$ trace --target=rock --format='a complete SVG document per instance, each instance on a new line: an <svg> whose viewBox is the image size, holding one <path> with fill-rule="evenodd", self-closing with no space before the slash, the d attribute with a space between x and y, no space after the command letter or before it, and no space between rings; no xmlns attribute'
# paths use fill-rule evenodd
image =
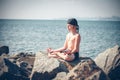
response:
<svg viewBox="0 0 120 80"><path fill-rule="evenodd" d="M81 57L73 61L70 61L70 62L60 59L58 60L60 61L66 66L69 71L75 67L82 59L87 59L89 57Z"/></svg>
<svg viewBox="0 0 120 80"><path fill-rule="evenodd" d="M119 80L120 78L120 48L119 46L115 46L114 48L108 49L104 52L98 55L99 56L95 58L95 63L91 58L87 57L81 57L78 59L74 61L70 62L59 59L52 58L48 58L47 54L42 52L35 53L37 54L35 55L37 56L26 53L22 53L16 54L12 56L8 56L1 54L0 59L0 80L37 80L110 80ZM4 50L3 51L5 54ZM107 79L106 77L107 74ZM32 72L32 74L30 73ZM30 75L31 74L31 77Z"/></svg>
<svg viewBox="0 0 120 80"><path fill-rule="evenodd" d="M51 80L60 80L64 78L64 76L65 78L67 74L65 73L67 72L62 72L58 73L56 77L53 79Z"/></svg>
<svg viewBox="0 0 120 80"><path fill-rule="evenodd" d="M9 57L9 60L13 63L20 67L21 68L25 70L30 71L31 74L33 66L35 58L35 57L34 53L33 55L31 54L25 53L21 52L23 53L14 54Z"/></svg>
<svg viewBox="0 0 120 80"><path fill-rule="evenodd" d="M62 72L68 73L66 72L68 72L67 68L63 63L58 60L54 58L48 58L48 57L45 53L39 52L37 53L36 54L34 65L31 76L31 80L50 80L56 77L57 73Z"/></svg>
<svg viewBox="0 0 120 80"><path fill-rule="evenodd" d="M12 59L16 59L20 58L24 57L22 58L27 57L35 57L35 54L31 53L19 52L21 53L18 53L10 55L11 56L8 58Z"/></svg>
<svg viewBox="0 0 120 80"><path fill-rule="evenodd" d="M16 60L21 63L22 61L23 63L23 61L32 66L34 65L34 63L35 57L33 56L34 57L30 56L25 56L27 57L21 57Z"/></svg>
<svg viewBox="0 0 120 80"><path fill-rule="evenodd" d="M18 62L18 66L25 71L29 72L27 76L29 77L32 71L33 66L31 65L27 62L23 61L22 60L19 64Z"/></svg>
<svg viewBox="0 0 120 80"><path fill-rule="evenodd" d="M4 73L9 71L8 70L8 69L5 65L4 59L3 56L0 56L0 79L1 79Z"/></svg>
<svg viewBox="0 0 120 80"><path fill-rule="evenodd" d="M15 75L10 73L5 72L7 73L3 73L5 74L1 77L0 76L0 80L29 80L29 78L19 75Z"/></svg>
<svg viewBox="0 0 120 80"><path fill-rule="evenodd" d="M106 76L102 70L98 67L97 66L93 60L89 58L84 59L86 58L81 59L81 62L80 62L67 74L66 78L60 79L63 80L106 80Z"/></svg>
<svg viewBox="0 0 120 80"><path fill-rule="evenodd" d="M5 68L6 67L7 68L7 71L4 71L4 73L2 73L1 77L0 77L0 80L29 80L28 75L29 75L29 72L23 69L22 69L15 64L14 64L6 58L4 58L2 59L4 65L2 69L3 70L3 68ZM2 72L3 72L3 71Z"/></svg>
<svg viewBox="0 0 120 80"><path fill-rule="evenodd" d="M53 58L48 58L48 57L45 53L40 52L36 53L36 55L34 65L31 76L31 80L84 80L82 79L87 80L106 80L106 76L102 70L98 67L97 67L95 63L91 58L85 57L81 57L77 60L71 62L63 61L65 60L60 60Z"/></svg>
<svg viewBox="0 0 120 80"><path fill-rule="evenodd" d="M120 74L120 47L118 45L112 48L108 49L102 53L99 54L95 59L96 64L107 74L105 75L109 75L107 76L112 80L120 80L120 75L117 74Z"/></svg>
<svg viewBox="0 0 120 80"><path fill-rule="evenodd" d="M23 61L20 63L20 67L25 68L28 66L28 63Z"/></svg>
<svg viewBox="0 0 120 80"><path fill-rule="evenodd" d="M7 46L1 46L0 49L0 57L3 53L8 54L9 52L9 47Z"/></svg>

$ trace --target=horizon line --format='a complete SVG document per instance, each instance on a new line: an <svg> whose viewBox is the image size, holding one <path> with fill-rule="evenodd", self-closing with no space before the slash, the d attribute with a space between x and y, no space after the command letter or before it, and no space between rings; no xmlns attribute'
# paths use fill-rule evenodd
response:
<svg viewBox="0 0 120 80"><path fill-rule="evenodd" d="M77 20L88 21L120 21L120 17L114 18L110 17L112 18L76 18ZM11 18L5 18L1 19L0 17L0 20L67 20L69 18L61 18L49 19L33 19L23 18L25 19L21 18L15 18L17 19Z"/></svg>
<svg viewBox="0 0 120 80"><path fill-rule="evenodd" d="M62 20L70 18L72 18L74 17L62 17L60 18L0 18L1 19L27 19L40 20L58 20L56 19L60 20L61 19ZM80 20L83 19L120 19L120 16L113 16L109 17L75 17L73 18L80 19Z"/></svg>

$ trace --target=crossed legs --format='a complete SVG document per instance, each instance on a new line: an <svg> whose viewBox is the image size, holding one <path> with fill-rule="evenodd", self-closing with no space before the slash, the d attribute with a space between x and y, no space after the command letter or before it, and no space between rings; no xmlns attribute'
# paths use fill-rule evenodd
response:
<svg viewBox="0 0 120 80"><path fill-rule="evenodd" d="M75 57L74 54L68 54L57 52L51 52L51 51L50 47L48 50L47 48L48 53L48 57L52 58L53 57L54 58L63 59L67 61L71 61L74 60Z"/></svg>

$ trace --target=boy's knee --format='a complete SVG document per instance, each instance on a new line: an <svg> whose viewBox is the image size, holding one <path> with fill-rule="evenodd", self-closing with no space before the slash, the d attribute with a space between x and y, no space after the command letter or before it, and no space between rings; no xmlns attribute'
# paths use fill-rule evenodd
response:
<svg viewBox="0 0 120 80"><path fill-rule="evenodd" d="M72 60L67 56L66 57L65 55L64 60L68 61Z"/></svg>
<svg viewBox="0 0 120 80"><path fill-rule="evenodd" d="M70 61L74 60L74 56L72 57L71 55L71 57L66 55L65 57L64 55L64 60L69 61Z"/></svg>
<svg viewBox="0 0 120 80"><path fill-rule="evenodd" d="M66 60L69 58L66 56L64 56L63 59Z"/></svg>

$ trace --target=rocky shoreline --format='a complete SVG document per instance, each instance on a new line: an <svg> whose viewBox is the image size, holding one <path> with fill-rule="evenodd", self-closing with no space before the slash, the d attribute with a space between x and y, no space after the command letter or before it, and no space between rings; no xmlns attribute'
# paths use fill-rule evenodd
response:
<svg viewBox="0 0 120 80"><path fill-rule="evenodd" d="M112 48L110 48L99 54L98 55L94 60L89 57L81 57L77 60L70 62L65 61L60 59L50 58L47 57L47 53L43 52L38 52L35 54L22 52L17 54L11 55L9 55L9 48L8 46L4 46L0 47L0 80L120 80L120 47L117 45Z"/></svg>

